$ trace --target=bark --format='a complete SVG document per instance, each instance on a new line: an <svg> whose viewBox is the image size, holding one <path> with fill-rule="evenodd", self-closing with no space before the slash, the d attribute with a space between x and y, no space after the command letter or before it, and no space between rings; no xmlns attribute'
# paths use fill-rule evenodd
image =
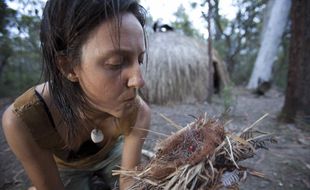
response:
<svg viewBox="0 0 310 190"><path fill-rule="evenodd" d="M219 0L214 0L213 13L214 14L213 17L214 20L218 20L218 21L220 20L219 9ZM220 40L223 33L222 29L218 27L218 26L215 22L215 30L214 39L215 41Z"/></svg>
<svg viewBox="0 0 310 190"><path fill-rule="evenodd" d="M264 35L263 34L261 45L254 67L250 80L247 87L250 89L254 89L257 88L260 82L267 82L271 80L272 72L272 67L275 60L277 56L279 44L280 44L287 22L290 9L291 5L291 0L284 0L280 1L278 0L273 3L270 3L272 6L269 19L263 22L268 22L266 26L268 27L262 31Z"/></svg>
<svg viewBox="0 0 310 190"><path fill-rule="evenodd" d="M10 44L4 44L7 42L2 42L4 41L0 42L1 47L0 48L0 80L3 74L4 69L8 64L8 60L10 57L12 53L12 50L10 46L8 45ZM2 39L0 39L0 40L4 40Z"/></svg>
<svg viewBox="0 0 310 190"><path fill-rule="evenodd" d="M268 22L265 22L271 19L270 18L273 6L276 0L269 0L267 3L266 10L264 11L263 20L263 26L262 31L260 35L260 41L262 41L263 37L264 36L266 31L268 27Z"/></svg>
<svg viewBox="0 0 310 190"><path fill-rule="evenodd" d="M213 61L212 54L212 42L211 27L211 23L212 9L211 0L208 0L208 51L209 61L208 68L210 72L208 73L210 73L208 79L209 77L208 86L208 90L209 96L207 97L207 101L210 102L211 102L214 89L213 85L214 77Z"/></svg>
<svg viewBox="0 0 310 190"><path fill-rule="evenodd" d="M282 110L281 117L282 121L291 122L297 121L299 123L305 123L310 124L310 74L310 56L309 52L310 46L310 1L306 0L294 0L292 4L292 19L291 32L292 34L290 44L288 76L288 82L287 86L284 106Z"/></svg>
<svg viewBox="0 0 310 190"><path fill-rule="evenodd" d="M7 65L7 61L8 57L3 57L3 59L1 55L0 58L0 78L1 78L3 71L4 67Z"/></svg>

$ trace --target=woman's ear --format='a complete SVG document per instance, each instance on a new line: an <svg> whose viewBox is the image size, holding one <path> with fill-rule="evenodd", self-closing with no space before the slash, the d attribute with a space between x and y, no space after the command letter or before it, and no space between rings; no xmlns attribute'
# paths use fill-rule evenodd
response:
<svg viewBox="0 0 310 190"><path fill-rule="evenodd" d="M63 56L58 56L57 65L58 68L64 77L68 79L69 81L74 82L78 82L78 78L68 59L67 57Z"/></svg>
<svg viewBox="0 0 310 190"><path fill-rule="evenodd" d="M78 78L75 74L71 73L67 74L66 78L72 82L78 82Z"/></svg>

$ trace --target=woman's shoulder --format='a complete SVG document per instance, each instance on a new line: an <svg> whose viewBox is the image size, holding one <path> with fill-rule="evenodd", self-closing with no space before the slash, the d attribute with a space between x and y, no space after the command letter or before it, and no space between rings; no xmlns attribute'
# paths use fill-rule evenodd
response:
<svg viewBox="0 0 310 190"><path fill-rule="evenodd" d="M2 126L4 130L11 130L15 132L20 128L25 126L25 124L19 116L23 110L28 109L29 109L30 105L35 103L34 94L35 87L32 87L26 91L16 98L14 102L10 105L7 107L2 116Z"/></svg>
<svg viewBox="0 0 310 190"><path fill-rule="evenodd" d="M30 136L26 133L28 133L28 131L23 121L13 112L14 108L13 104L11 104L4 112L2 116L2 126L4 134L8 142L13 141L12 139L14 139L18 136L19 137L23 137ZM25 138L20 138L23 139Z"/></svg>
<svg viewBox="0 0 310 190"><path fill-rule="evenodd" d="M15 101L10 105L6 108L2 116L2 127L14 130L14 128L19 128L19 126L24 125L25 125L20 117L19 117L22 112L31 107L32 106L30 105L35 103L34 96L34 87L32 87L15 99Z"/></svg>
<svg viewBox="0 0 310 190"><path fill-rule="evenodd" d="M27 90L15 99L15 100L12 105L13 105L12 109L14 113L18 116L20 116L28 112L40 110L41 109L37 109L41 107L44 108L46 103L47 98L46 97L46 91L48 91L46 85L48 83L44 83L32 87ZM40 113L39 111L37 114Z"/></svg>
<svg viewBox="0 0 310 190"><path fill-rule="evenodd" d="M36 85L22 94L8 107L4 113L2 118L2 122L4 130L8 130L16 133L25 130L29 131L33 139L43 148L52 148L58 146L62 142L55 128L55 125L46 104L43 99L41 95L36 90Z"/></svg>
<svg viewBox="0 0 310 190"><path fill-rule="evenodd" d="M35 87L32 87L22 94L16 98L14 102L13 103L11 108L13 112L14 112L18 115L22 112L31 108L32 105L38 103L36 102L40 102L39 101L36 96L35 93Z"/></svg>
<svg viewBox="0 0 310 190"><path fill-rule="evenodd" d="M14 127L16 127L16 125L22 125L18 118L14 112L13 113L14 107L12 103L9 107L7 107L2 116L2 126L4 129L8 129Z"/></svg>

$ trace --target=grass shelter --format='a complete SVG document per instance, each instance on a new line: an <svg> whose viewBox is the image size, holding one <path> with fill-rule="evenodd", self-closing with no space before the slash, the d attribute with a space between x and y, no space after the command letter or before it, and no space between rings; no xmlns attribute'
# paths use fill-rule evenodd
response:
<svg viewBox="0 0 310 190"><path fill-rule="evenodd" d="M215 50L213 50L212 61L213 62L209 70L208 46L206 41L200 40L180 34L176 32L156 32L148 36L148 64L143 67L143 73L146 83L146 87L142 90L143 94L149 103L159 104L174 103L186 103L201 102L207 100L209 96L212 96L213 92L219 92L224 87L229 84L229 77L224 63L220 58ZM212 83L208 81L212 79Z"/></svg>

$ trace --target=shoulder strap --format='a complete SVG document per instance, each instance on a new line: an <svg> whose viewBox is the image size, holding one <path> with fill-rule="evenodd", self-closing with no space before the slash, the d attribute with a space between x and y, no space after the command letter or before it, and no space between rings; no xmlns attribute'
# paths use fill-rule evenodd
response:
<svg viewBox="0 0 310 190"><path fill-rule="evenodd" d="M54 150L61 149L65 146L63 141L57 132L53 123L50 117L51 117L45 109L44 104L35 93L35 88L33 87L26 92L15 100L14 105L14 111L21 120L25 123L32 135L34 139L41 148Z"/></svg>

